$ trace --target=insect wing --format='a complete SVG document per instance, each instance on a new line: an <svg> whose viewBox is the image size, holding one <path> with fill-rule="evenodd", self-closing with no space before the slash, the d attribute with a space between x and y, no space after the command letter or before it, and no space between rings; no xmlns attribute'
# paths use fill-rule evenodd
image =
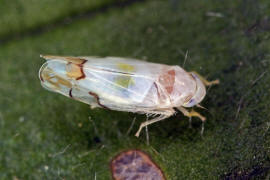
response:
<svg viewBox="0 0 270 180"><path fill-rule="evenodd" d="M128 111L136 111L136 109L155 108L160 105L160 97L164 97L161 99L169 99L162 95L162 88L158 80L160 73L169 68L169 66L158 64L148 63L143 61L120 58L114 58L110 57L106 58L86 57L68 57L46 56L47 62L40 68L40 75L41 83L45 88L91 105L117 110Z"/></svg>
<svg viewBox="0 0 270 180"><path fill-rule="evenodd" d="M96 93L99 97L100 103L107 107L112 109L123 110L133 109L137 107L151 107L155 106L158 102L157 92L153 91L157 91L155 87L153 88L155 82L162 67L158 66L159 67L152 68L150 63L144 63L140 61L125 61L117 59L98 59L101 61L88 61L84 64L83 69L85 75L85 79L79 80L78 85L83 88L88 89L90 94ZM148 93L152 92L150 97ZM153 74L150 70L155 71Z"/></svg>
<svg viewBox="0 0 270 180"><path fill-rule="evenodd" d="M93 106L98 106L95 97L89 95L88 90L82 87L78 84L77 80L71 77L68 71L70 64L69 62L57 59L53 59L55 60L50 60L43 64L41 68L40 67L39 76L41 81L41 85L46 89L50 91L56 92L71 98L85 103L90 104Z"/></svg>
<svg viewBox="0 0 270 180"><path fill-rule="evenodd" d="M162 64L152 63L135 59L124 58L114 57L107 57L103 58L97 57L79 57L86 60L87 60L87 64L91 66L92 67L102 70L131 74L135 74L138 76L143 76L152 77L156 78L160 73L161 70L165 68L169 68L170 66Z"/></svg>

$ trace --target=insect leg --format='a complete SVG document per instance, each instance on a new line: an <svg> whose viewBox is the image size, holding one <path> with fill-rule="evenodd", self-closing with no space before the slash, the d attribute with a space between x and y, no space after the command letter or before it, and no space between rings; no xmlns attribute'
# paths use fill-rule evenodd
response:
<svg viewBox="0 0 270 180"><path fill-rule="evenodd" d="M191 127L191 119L193 116L196 117L200 118L202 120L202 124L201 135L203 135L204 129L204 123L206 119L206 118L197 112L192 109L191 112L187 112L189 111L182 107L177 107L177 109L181 111L185 116L189 117L189 127Z"/></svg>
<svg viewBox="0 0 270 180"><path fill-rule="evenodd" d="M141 124L136 134L134 135L137 137L139 137L140 133L142 129L143 128L149 125L162 120L167 118L171 116L169 115L160 115L160 116L155 118L151 120L146 121L142 123Z"/></svg>
<svg viewBox="0 0 270 180"><path fill-rule="evenodd" d="M195 71L192 71L191 73L196 75L203 83L205 86L209 86L213 85L218 84L220 83L219 79L217 79L213 81L209 81L205 78Z"/></svg>
<svg viewBox="0 0 270 180"><path fill-rule="evenodd" d="M192 109L191 112L190 112L183 107L178 107L176 108L180 111L186 116L191 118L192 117L196 117L200 118L203 122L207 119L206 118L197 112Z"/></svg>
<svg viewBox="0 0 270 180"><path fill-rule="evenodd" d="M189 128L192 128L192 117L189 117Z"/></svg>

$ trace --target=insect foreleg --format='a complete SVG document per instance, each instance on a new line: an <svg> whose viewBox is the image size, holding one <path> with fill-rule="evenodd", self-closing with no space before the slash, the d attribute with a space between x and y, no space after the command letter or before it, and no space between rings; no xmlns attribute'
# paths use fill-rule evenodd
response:
<svg viewBox="0 0 270 180"><path fill-rule="evenodd" d="M191 118L192 117L196 117L200 118L203 122L207 119L206 118L197 112L192 109L191 112L190 112L183 107L178 107L176 108L180 111L186 116Z"/></svg>
<svg viewBox="0 0 270 180"><path fill-rule="evenodd" d="M220 81L217 79L213 81L209 81L205 78L195 71L192 71L191 73L196 75L203 83L205 86L209 86L217 84L219 84Z"/></svg>
<svg viewBox="0 0 270 180"><path fill-rule="evenodd" d="M177 109L181 111L185 116L189 117L189 124L190 122L189 126L191 127L191 118L193 117L197 117L201 119L202 120L202 124L201 135L203 134L204 130L204 123L206 119L206 118L197 112L192 109L191 112L187 112L189 111L182 107L177 107Z"/></svg>

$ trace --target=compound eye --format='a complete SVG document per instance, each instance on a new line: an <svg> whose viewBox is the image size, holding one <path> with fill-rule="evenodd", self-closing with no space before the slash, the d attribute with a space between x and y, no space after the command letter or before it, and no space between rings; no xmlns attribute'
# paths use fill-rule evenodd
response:
<svg viewBox="0 0 270 180"><path fill-rule="evenodd" d="M195 99L191 98L193 99L190 99L187 105L187 107L191 107L195 105L196 103Z"/></svg>

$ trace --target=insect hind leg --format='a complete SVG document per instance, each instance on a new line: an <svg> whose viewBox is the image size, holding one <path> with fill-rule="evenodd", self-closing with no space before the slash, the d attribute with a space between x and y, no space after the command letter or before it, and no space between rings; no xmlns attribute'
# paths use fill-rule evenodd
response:
<svg viewBox="0 0 270 180"><path fill-rule="evenodd" d="M135 135L137 137L139 137L140 133L142 129L143 128L149 125L157 122L167 118L171 116L167 115L160 115L160 116L150 120L146 121L142 123L141 124L138 130Z"/></svg>

